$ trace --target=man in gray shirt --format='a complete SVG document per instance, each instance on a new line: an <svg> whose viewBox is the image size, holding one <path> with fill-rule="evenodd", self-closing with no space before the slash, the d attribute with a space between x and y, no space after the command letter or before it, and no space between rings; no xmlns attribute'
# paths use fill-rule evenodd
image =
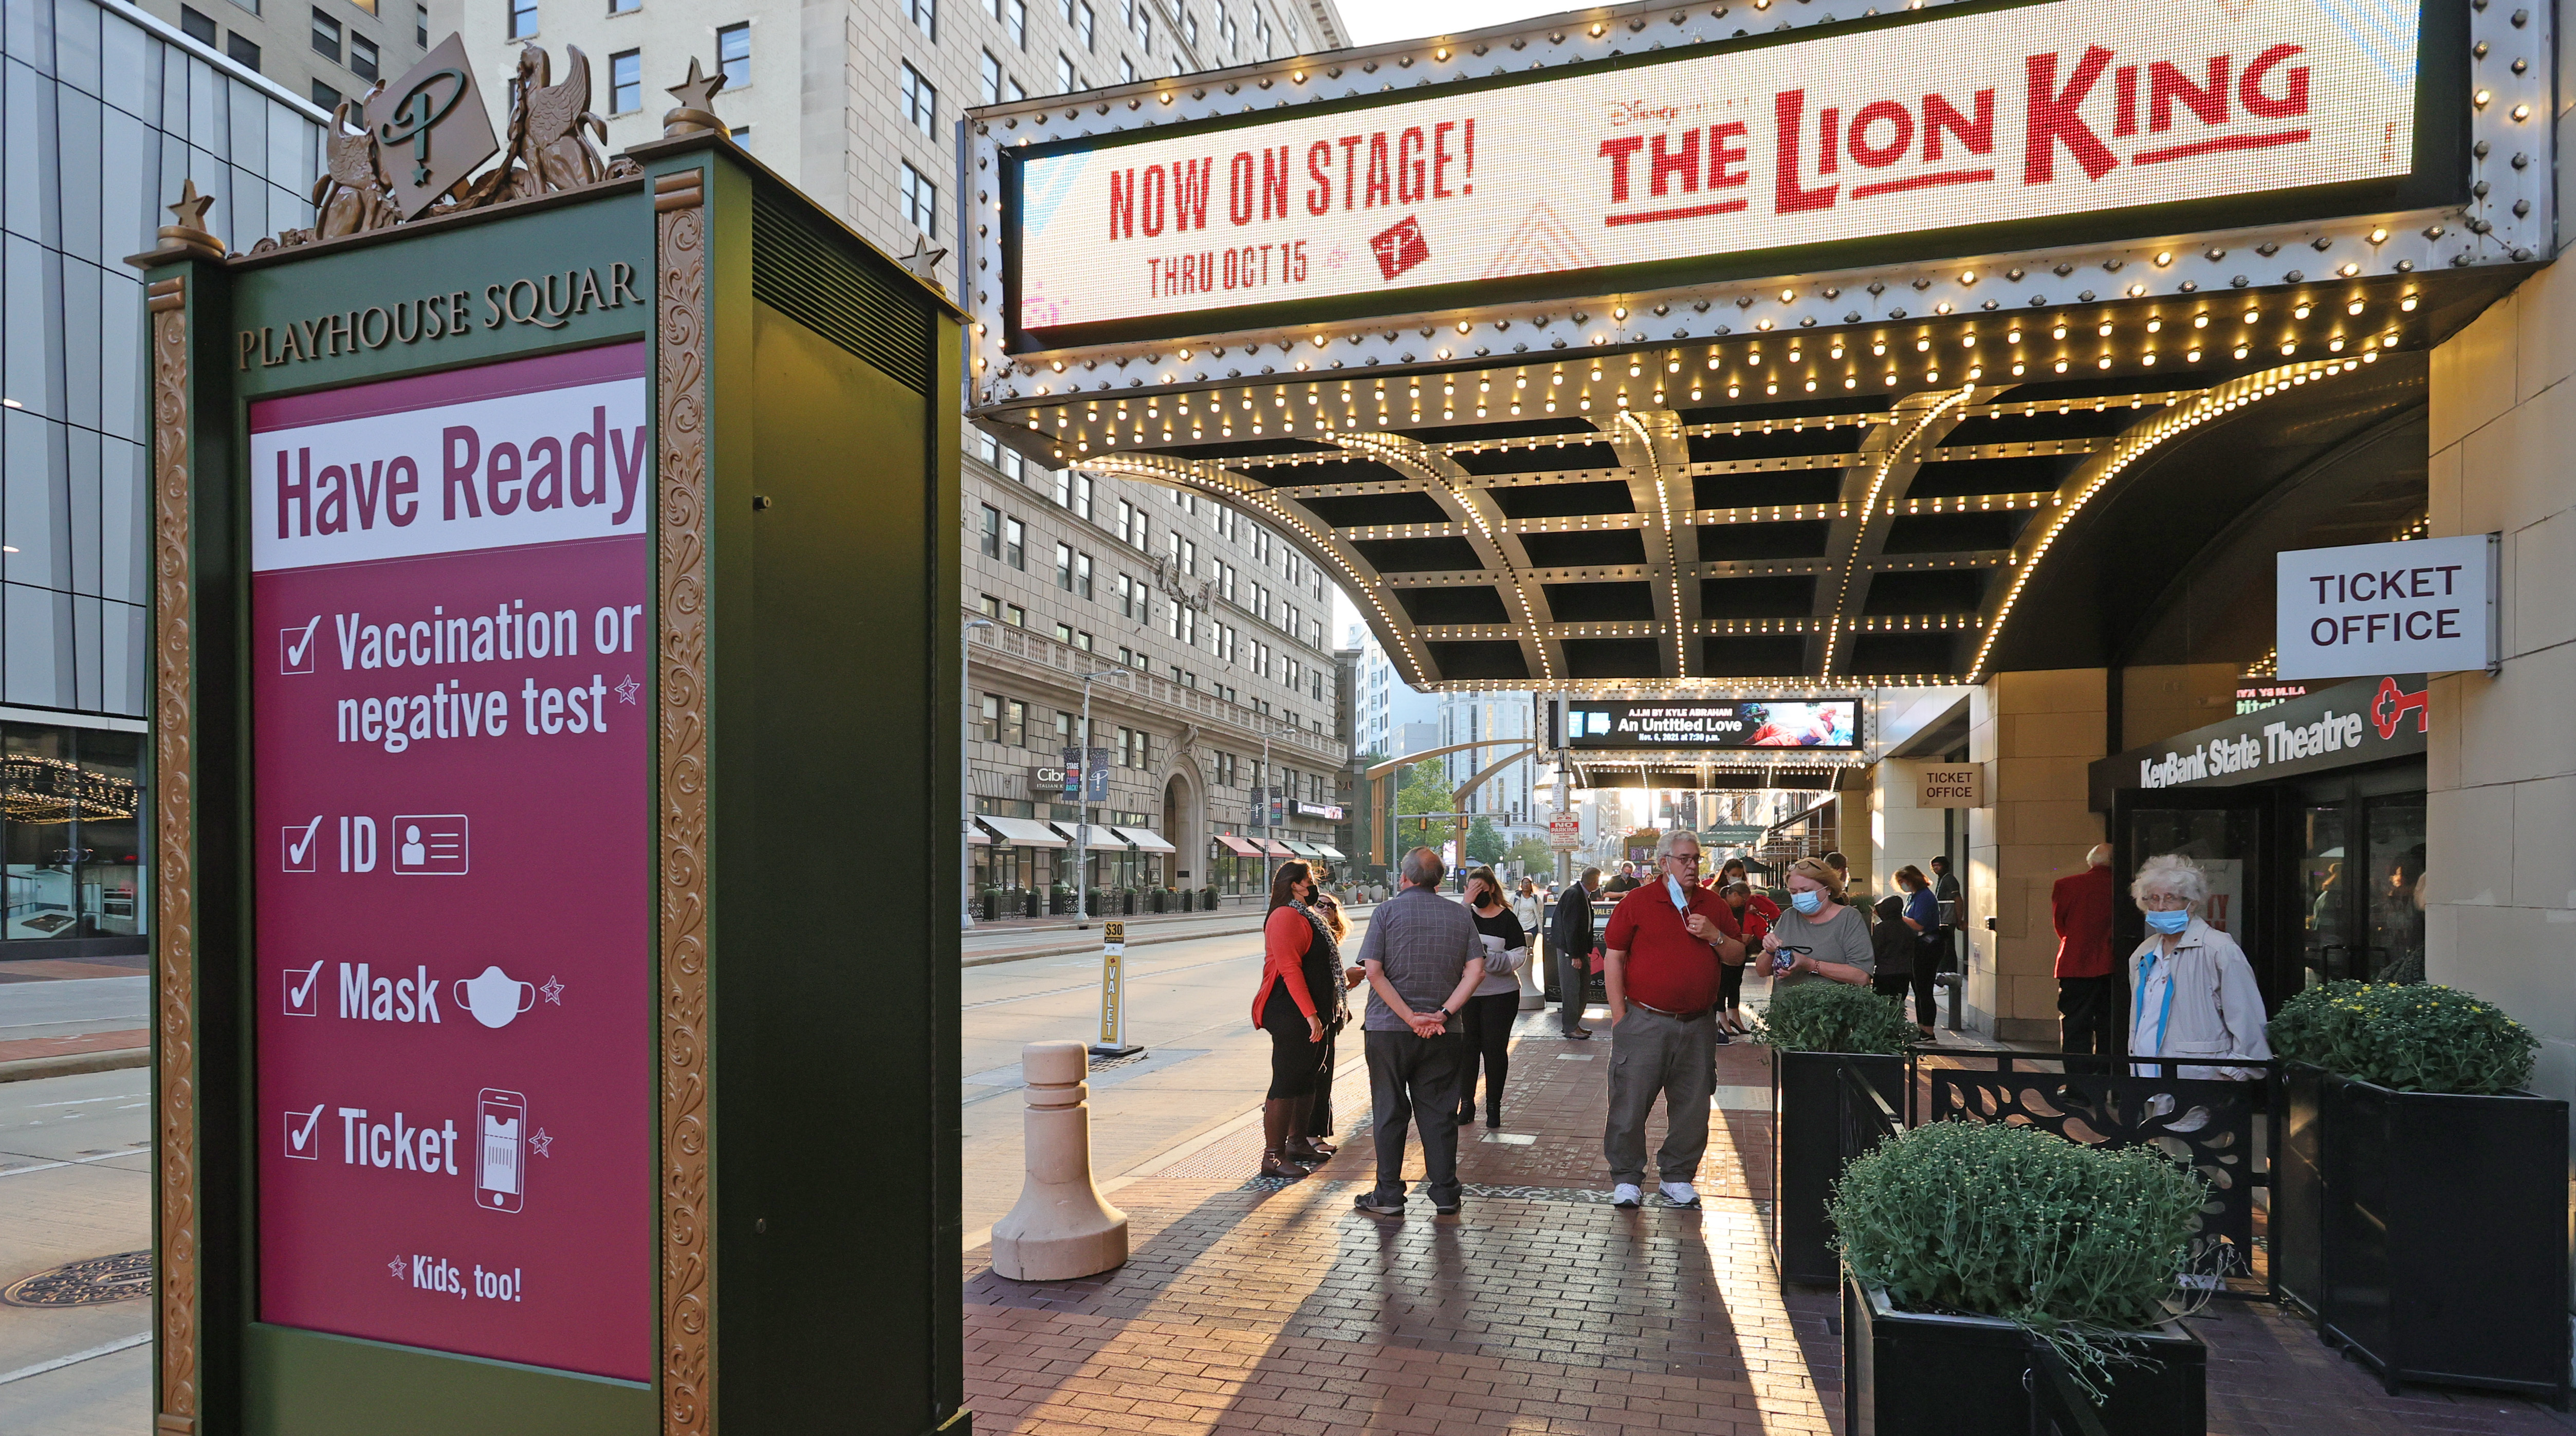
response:
<svg viewBox="0 0 2576 1436"><path fill-rule="evenodd" d="M1456 1170L1456 1110L1460 1072L1459 1013L1483 976L1482 945L1472 915L1437 892L1446 867L1434 850L1420 846L1406 853L1401 863L1402 892L1374 910L1359 955L1371 988L1364 1021L1364 1044L1372 1091L1377 1180L1376 1189L1355 1199L1356 1209L1378 1216L1401 1217L1408 1199L1402 1176L1406 1125L1417 1122L1424 1151L1427 1192L1440 1215L1459 1211L1461 1189Z"/></svg>

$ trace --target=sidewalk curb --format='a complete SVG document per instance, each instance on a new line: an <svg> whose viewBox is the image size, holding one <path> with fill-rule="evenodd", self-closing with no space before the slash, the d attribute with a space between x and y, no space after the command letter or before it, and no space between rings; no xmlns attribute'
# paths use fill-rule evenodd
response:
<svg viewBox="0 0 2576 1436"><path fill-rule="evenodd" d="M151 1055L148 1046L12 1060L0 1063L0 1082L39 1079L104 1071L143 1068L150 1065Z"/></svg>
<svg viewBox="0 0 2576 1436"><path fill-rule="evenodd" d="M1097 954L1101 943L1095 942L1049 947L1044 949L969 957L961 959L961 969L992 965L1052 956ZM1221 930L1146 936L1131 936L1126 943L1128 947L1164 943L1256 934L1261 932L1267 917L1246 927ZM1355 923L1374 910L1375 903L1367 907L1351 910L1349 915Z"/></svg>

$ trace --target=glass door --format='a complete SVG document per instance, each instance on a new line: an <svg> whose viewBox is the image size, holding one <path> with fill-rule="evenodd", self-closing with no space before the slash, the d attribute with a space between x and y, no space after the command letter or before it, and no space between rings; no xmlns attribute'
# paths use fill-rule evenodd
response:
<svg viewBox="0 0 2576 1436"><path fill-rule="evenodd" d="M2270 1007L2299 986L2296 951L2286 953L2265 935L2275 930L2271 876L2262 857L2269 849L2274 812L2263 789L2125 790L2115 795L2113 822L2114 867L2119 883L2113 913L2115 951L2123 961L2144 940L2144 922L2126 892L2139 866L2149 857L2173 853L2188 859L2203 870L2211 894L2203 917L2211 926L2232 936L2245 951Z"/></svg>
<svg viewBox="0 0 2576 1436"><path fill-rule="evenodd" d="M2367 866L2364 889L2356 893L2359 922L2366 923L2367 942L2363 945L2368 980L2384 982L2421 982L2425 975L2425 880L2426 838L2424 794L2417 792L2368 797L2362 800Z"/></svg>
<svg viewBox="0 0 2576 1436"><path fill-rule="evenodd" d="M2351 895L2360 882L2352 825L2352 803L2308 800L2291 809L2292 839L2298 850L2295 872L2296 929L2301 946L2300 991L2323 982L2361 976L2363 963L2358 948Z"/></svg>

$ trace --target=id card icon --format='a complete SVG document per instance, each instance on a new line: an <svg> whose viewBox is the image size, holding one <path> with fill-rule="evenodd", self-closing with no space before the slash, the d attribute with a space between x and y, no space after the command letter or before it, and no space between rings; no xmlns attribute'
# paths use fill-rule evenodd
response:
<svg viewBox="0 0 2576 1436"><path fill-rule="evenodd" d="M469 824L466 814L415 814L393 816L390 830L396 847L392 871L397 875L467 875L470 869Z"/></svg>
<svg viewBox="0 0 2576 1436"><path fill-rule="evenodd" d="M1384 279L1391 281L1429 258L1430 253L1426 238L1417 218L1410 216L1370 239L1369 243L1378 262Z"/></svg>
<svg viewBox="0 0 2576 1436"><path fill-rule="evenodd" d="M476 1148L476 1204L483 1210L519 1212L524 1198L524 1160L527 1143L526 1100L521 1093L483 1088L478 1097Z"/></svg>

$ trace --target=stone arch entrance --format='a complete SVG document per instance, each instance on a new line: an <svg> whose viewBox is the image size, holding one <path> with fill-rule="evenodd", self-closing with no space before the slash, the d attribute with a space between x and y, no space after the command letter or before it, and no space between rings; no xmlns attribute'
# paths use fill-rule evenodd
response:
<svg viewBox="0 0 2576 1436"><path fill-rule="evenodd" d="M1203 791L1193 768L1186 762L1176 761L1169 771L1164 788L1161 833L1175 847L1173 885L1180 887L1205 886L1209 863Z"/></svg>

